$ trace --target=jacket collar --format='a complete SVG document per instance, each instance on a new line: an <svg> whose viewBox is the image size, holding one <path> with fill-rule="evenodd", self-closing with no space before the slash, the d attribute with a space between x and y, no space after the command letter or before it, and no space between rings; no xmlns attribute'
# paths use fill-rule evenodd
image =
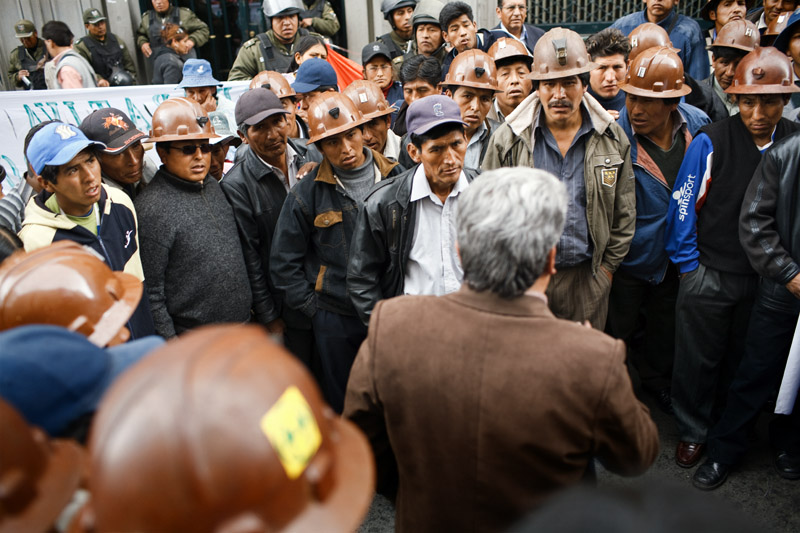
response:
<svg viewBox="0 0 800 533"><path fill-rule="evenodd" d="M381 154L371 149L373 157L373 161L381 176L381 179L385 179L392 170L398 163L390 160ZM324 158L318 169L317 175L314 180L330 184L336 186L337 182L332 166L327 158Z"/></svg>
<svg viewBox="0 0 800 533"><path fill-rule="evenodd" d="M210 178L210 174L207 174L204 180L200 182L194 182L182 179L168 172L163 164L162 164L156 175L163 177L164 181L177 188L189 191L194 191L198 192L203 190L205 182Z"/></svg>
<svg viewBox="0 0 800 533"><path fill-rule="evenodd" d="M246 174L260 180L267 176L273 174L273 170L265 165L263 161L256 155L249 145L243 160L244 170ZM306 161L307 148L297 143L293 139L289 138L286 143L294 150L298 157L299 166L302 166Z"/></svg>
<svg viewBox="0 0 800 533"><path fill-rule="evenodd" d="M533 120L541 106L541 102L539 98L538 91L535 91L519 104L515 110L506 117L506 122L512 130L514 134L524 139L523 133L527 128L532 127ZM599 134L604 134L609 127L614 121L613 117L587 92L582 99L582 104L588 112L594 128Z"/></svg>
<svg viewBox="0 0 800 533"><path fill-rule="evenodd" d="M494 314L516 316L537 316L545 318L555 318L542 299L534 296L526 295L511 299L504 299L488 291L478 292L470 288L465 281L457 292L449 294L442 297L451 300L460 305Z"/></svg>

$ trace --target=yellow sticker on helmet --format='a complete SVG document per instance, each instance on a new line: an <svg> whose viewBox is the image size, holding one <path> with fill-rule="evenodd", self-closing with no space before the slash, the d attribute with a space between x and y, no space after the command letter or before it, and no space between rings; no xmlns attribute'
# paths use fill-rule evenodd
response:
<svg viewBox="0 0 800 533"><path fill-rule="evenodd" d="M289 479L296 479L302 474L320 446L322 438L320 431L310 406L299 389L295 386L290 386L260 420L260 428L270 442L278 457Z"/></svg>

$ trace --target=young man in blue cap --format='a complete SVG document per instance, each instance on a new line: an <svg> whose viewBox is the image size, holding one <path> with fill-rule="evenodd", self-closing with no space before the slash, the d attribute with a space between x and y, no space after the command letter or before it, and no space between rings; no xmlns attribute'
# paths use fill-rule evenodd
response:
<svg viewBox="0 0 800 533"><path fill-rule="evenodd" d="M112 270L123 271L145 281L139 251L138 221L131 199L122 191L102 184L101 168L96 153L96 149L106 149L105 144L89 140L76 126L54 121L40 130L33 136L26 155L44 190L27 203L23 225L19 235L28 252L61 240L70 240L92 248L101 256ZM131 324L131 337L136 338L154 333L152 320L146 298L138 307Z"/></svg>
<svg viewBox="0 0 800 533"><path fill-rule="evenodd" d="M416 165L395 179L378 185L367 197L357 219L353 235L347 279L350 298L363 323L367 325L372 310L379 300L403 294L429 294L442 295L458 290L464 276L455 244L455 215L457 211L459 195L477 175L478 171L463 168L468 144L459 106L450 98L439 94L417 100L408 107L407 122L410 142L406 149Z"/></svg>
<svg viewBox="0 0 800 533"><path fill-rule="evenodd" d="M366 196L375 183L400 173L403 168L363 145L362 126L368 121L346 95L332 92L318 95L310 102L309 115L310 142L315 144L325 157L321 163L289 191L277 221L270 254L270 276L275 286L283 295L285 305L310 317L323 373L322 385L328 401L336 412L341 412L349 370L358 349L366 334L366 328L359 319L348 295L346 276L356 218Z"/></svg>
<svg viewBox="0 0 800 533"><path fill-rule="evenodd" d="M338 79L335 71L331 65L325 60L317 58L312 58L303 62L298 69L294 83L291 86L297 94L300 104L300 109L297 113L308 123L308 115L309 101L316 95L320 93L332 91L338 92Z"/></svg>

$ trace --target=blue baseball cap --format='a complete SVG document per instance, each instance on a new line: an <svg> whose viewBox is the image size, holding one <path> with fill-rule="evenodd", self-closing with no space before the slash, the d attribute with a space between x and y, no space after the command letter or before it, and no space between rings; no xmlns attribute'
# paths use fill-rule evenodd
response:
<svg viewBox="0 0 800 533"><path fill-rule="evenodd" d="M440 125L448 123L457 123L466 126L461 117L461 112L459 107L452 98L442 95L432 95L417 100L410 105L407 109L406 119L407 131L412 134L421 135Z"/></svg>
<svg viewBox="0 0 800 533"><path fill-rule="evenodd" d="M325 60L318 58L310 58L302 63L297 71L295 81L291 86L297 93L307 93L316 90L322 86L338 86L338 79L335 71L331 65Z"/></svg>
<svg viewBox="0 0 800 533"><path fill-rule="evenodd" d="M0 333L0 396L16 408L30 424L40 426L52 437L60 436L70 425L81 417L96 411L102 396L116 378L145 355L165 342L159 337L147 337L111 348L99 348L82 335L57 326L43 325L31 325L14 328Z"/></svg>
<svg viewBox="0 0 800 533"><path fill-rule="evenodd" d="M37 174L41 174L45 166L50 165L56 166L65 164L72 160L78 153L90 146L96 146L105 149L106 145L100 142L89 140L81 130L75 126L61 122L53 122L48 124L35 133L28 146L26 156L32 168Z"/></svg>
<svg viewBox="0 0 800 533"><path fill-rule="evenodd" d="M212 70L210 62L204 59L189 59L184 63L183 70L183 78L178 86L179 88L196 87L222 86L222 83L213 77Z"/></svg>

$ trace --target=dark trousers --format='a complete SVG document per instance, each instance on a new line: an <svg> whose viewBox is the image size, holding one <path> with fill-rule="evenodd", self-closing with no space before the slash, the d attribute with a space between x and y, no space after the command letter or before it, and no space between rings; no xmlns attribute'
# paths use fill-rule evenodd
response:
<svg viewBox="0 0 800 533"><path fill-rule="evenodd" d="M633 366L637 369L643 388L652 391L658 391L669 387L671 383L674 357L675 333L675 311L679 282L677 270L674 265L670 263L663 281L656 285L634 277L621 270L616 271L613 279L609 301L609 309L606 329L607 333L626 342ZM641 346L633 347L631 341L637 329L641 315L645 318L644 338Z"/></svg>
<svg viewBox="0 0 800 533"><path fill-rule="evenodd" d="M755 274L749 275L736 274L719 271L701 264L696 270L685 275L680 281L676 309L676 326L675 355L672 384L672 401L681 441L705 443L709 429L714 423L722 406L744 350L745 338L758 279Z"/></svg>
<svg viewBox="0 0 800 533"><path fill-rule="evenodd" d="M745 353L730 389L725 409L719 421L709 433L708 454L712 460L726 464L733 464L741 460L748 447L747 429L755 420L781 381L800 311L800 301L796 300L785 306L777 305L775 301L768 298L760 288L753 310L747 335ZM796 402L792 415L776 415L769 427L771 444L775 449L800 453L800 402ZM762 282L762 287L772 282Z"/></svg>
<svg viewBox="0 0 800 533"><path fill-rule="evenodd" d="M367 327L355 316L348 316L318 308L313 319L313 329L321 364L323 389L327 402L338 414L342 413L346 387L350 370L356 355L367 334Z"/></svg>

